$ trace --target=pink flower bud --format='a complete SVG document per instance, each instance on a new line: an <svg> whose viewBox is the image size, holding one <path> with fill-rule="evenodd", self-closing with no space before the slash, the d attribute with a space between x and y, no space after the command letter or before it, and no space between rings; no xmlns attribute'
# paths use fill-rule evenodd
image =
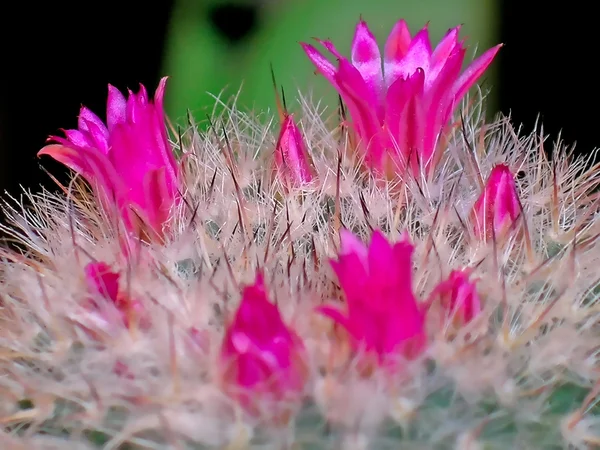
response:
<svg viewBox="0 0 600 450"><path fill-rule="evenodd" d="M497 238L502 237L521 213L521 209L516 184L513 175L507 165L503 164L499 164L494 167L491 172L486 183L484 190L474 204L471 214L471 222L474 228L475 235L480 239L485 240L491 240L494 236Z"/></svg>
<svg viewBox="0 0 600 450"><path fill-rule="evenodd" d="M305 347L300 339L283 321L277 307L269 301L264 284L263 276L259 272L253 285L245 287L239 307L232 322L227 328L221 348L220 362L222 381L225 391L239 402L250 414L261 416L266 414L279 420L289 412L289 408L301 399L308 375L306 363Z"/></svg>
<svg viewBox="0 0 600 450"><path fill-rule="evenodd" d="M476 288L475 283L469 280L470 270L455 270L450 273L448 278L440 283L434 290L432 294L432 298L438 297L440 302L446 323L461 326L471 321L477 315L481 312L481 303Z"/></svg>
<svg viewBox="0 0 600 450"><path fill-rule="evenodd" d="M139 325L146 329L149 325L149 320L140 301L131 298L119 289L119 283L120 275L112 270L106 263L100 262L87 264L85 268L85 276L90 296L87 300L92 311L102 311L103 306L97 301L101 299L107 300L113 305L125 326L129 328L133 324L131 323L132 317L139 321ZM104 317L109 322L113 321L111 317Z"/></svg>
<svg viewBox="0 0 600 450"><path fill-rule="evenodd" d="M310 182L314 176L314 171L301 133L298 127L293 120L292 114L286 116L283 122L275 150L275 169L278 176L291 186L297 187Z"/></svg>

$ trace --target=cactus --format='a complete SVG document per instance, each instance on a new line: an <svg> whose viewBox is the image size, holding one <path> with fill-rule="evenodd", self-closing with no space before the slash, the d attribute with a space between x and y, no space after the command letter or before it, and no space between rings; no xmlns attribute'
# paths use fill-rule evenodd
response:
<svg viewBox="0 0 600 450"><path fill-rule="evenodd" d="M282 138L276 118L266 114L255 117L224 101L205 132L192 121L167 143L179 157L169 179L160 168L140 169L134 157L123 167L109 152L119 148L113 135L142 136L138 106L150 104L144 94L131 94L134 114L126 120L115 106L105 134L86 110L80 131L45 151L81 173L55 193L44 191L7 199L3 208L8 221L1 229L12 238L2 251L0 348L1 356L0 442L4 448L203 449L396 449L588 448L600 444L597 310L600 294L599 202L600 166L557 143L549 159L542 130L524 136L504 117L485 123L482 94L467 96L455 113L430 170L381 173L365 165L360 142L347 121L302 94L297 98L296 130ZM379 272L369 274L369 290L361 298L348 286L360 283L339 267L356 257L344 270L357 270L363 249ZM311 177L293 178L293 170L283 172L280 157L293 153L297 164L308 164ZM146 176L142 198L132 195L123 171ZM412 323L381 299L391 298L417 309ZM417 323L419 346L406 346L401 330ZM178 184L177 194L155 195L150 180L162 188ZM361 306L364 310L345 319L332 311ZM118 177L100 179L98 167L115 168ZM88 139L77 156L69 152L82 135ZM164 205L155 200L169 198L169 218L163 219ZM153 134L156 153L162 152L163 139ZM88 149L91 137L106 159ZM280 110L288 134L291 114ZM367 337L370 314L377 318ZM157 93L156 110L160 116L161 96ZM111 145L98 144L110 133Z"/></svg>

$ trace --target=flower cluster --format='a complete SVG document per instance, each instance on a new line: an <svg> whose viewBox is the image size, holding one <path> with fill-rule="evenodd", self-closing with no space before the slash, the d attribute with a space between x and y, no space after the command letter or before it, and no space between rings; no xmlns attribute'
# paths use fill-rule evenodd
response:
<svg viewBox="0 0 600 450"><path fill-rule="evenodd" d="M372 373L372 368L385 367L396 373L401 360L418 358L427 348L425 322L428 306L416 298L412 284L412 256L414 248L407 236L392 245L381 232L375 231L368 247L347 230L341 230L341 251L331 264L343 292L344 312L335 306L324 306L317 308L316 312L325 315L344 328L364 374ZM276 306L268 300L263 275L259 273L254 284L244 288L241 301L234 319L226 331L221 352L223 380L227 391L232 393L249 411L256 413L267 405L271 414L275 405L287 404L283 400L300 399L307 380L307 364L304 343L284 322ZM469 278L467 271L453 271L447 280L443 280L432 293L441 297L440 305L445 312L442 325L452 322L464 325L473 319L482 309L475 285Z"/></svg>
<svg viewBox="0 0 600 450"><path fill-rule="evenodd" d="M376 41L365 22L359 21L354 38L351 61L342 56L331 42L318 40L338 61L337 67L322 56L312 45L301 44L310 60L339 93L348 108L352 120L351 127L359 141L357 149L368 169L394 177L402 177L408 167L413 175L434 173L451 126L452 115L471 86L477 81L495 57L499 45L485 52L461 74L466 49L458 38L459 27L450 30L434 50L431 46L426 26L412 38L405 21L398 21L386 42L383 61ZM334 276L330 282L340 286L342 295L311 311L329 319L330 326L343 328L345 338L365 377L382 366L393 375L402 370L403 362L426 356L428 345L427 324L433 321L435 327L462 327L474 319L483 307L469 268L454 270L433 289L428 299L419 298L413 285L413 254L415 249L407 232L396 242L389 241L381 230L374 230L368 245L352 232L341 229L338 256L330 261ZM127 97L110 85L105 122L85 107L81 108L77 130L65 130L65 137L51 137L53 143L41 149L40 155L50 155L87 179L109 217L121 221L130 238L160 244L173 237L169 223L181 197L181 168L168 137L162 103L167 79L162 79L152 102L144 87ZM227 323L219 353L219 380L224 390L252 415L272 414L278 420L288 420L291 405L300 402L307 387L310 361L302 338L283 318L278 307L270 301L264 275L259 271L253 284L244 287L234 318ZM508 165L496 165L471 212L472 233L482 242L501 235L517 220L520 210L517 186ZM143 304L119 287L120 275L103 262L87 264L85 274L89 295L85 302L90 313L107 320L116 316L126 328L144 314ZM306 188L319 177L301 131L292 114L285 114L274 150L273 170L289 191ZM106 315L100 300L108 301L117 315ZM431 313L442 310L442 316Z"/></svg>

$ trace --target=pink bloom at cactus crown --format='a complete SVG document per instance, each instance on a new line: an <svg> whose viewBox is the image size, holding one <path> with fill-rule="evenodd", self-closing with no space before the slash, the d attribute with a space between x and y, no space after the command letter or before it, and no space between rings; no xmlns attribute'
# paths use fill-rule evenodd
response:
<svg viewBox="0 0 600 450"><path fill-rule="evenodd" d="M85 278L88 290L91 297L88 301L92 309L102 310L96 299L101 298L108 300L114 305L123 323L126 327L130 327L130 319L132 315L140 317L144 316L144 309L141 303L137 300L133 300L127 295L121 292L119 288L120 275L112 270L108 264L101 262L88 263L85 267ZM143 325L148 325L145 316Z"/></svg>
<svg viewBox="0 0 600 450"><path fill-rule="evenodd" d="M440 283L433 291L432 296L439 296L441 301L441 305L447 316L452 322L456 322L460 325L468 323L481 312L481 303L476 288L475 283L469 280L471 270L455 270L450 273L448 278Z"/></svg>
<svg viewBox="0 0 600 450"><path fill-rule="evenodd" d="M90 263L85 266L85 276L88 289L93 296L99 296L106 299L110 299L115 303L119 292L119 274L112 271L112 270L108 264L101 262L96 263Z"/></svg>
<svg viewBox="0 0 600 450"><path fill-rule="evenodd" d="M380 231L375 231L368 249L356 236L346 230L341 230L341 249L337 260L330 261L345 295L348 310L344 313L335 308L327 306L319 308L320 312L328 316L347 330L352 339L354 347L377 355L380 364L389 357L396 357L400 354L405 357L413 357L423 349L425 343L424 324L424 314L417 302L412 289L412 265L411 261L414 248L406 236L398 242L391 245Z"/></svg>
<svg viewBox="0 0 600 450"><path fill-rule="evenodd" d="M110 85L107 103L106 126L98 116L85 107L81 108L77 130L64 130L66 138L52 136L50 140L56 142L43 148L37 155L48 155L82 175L93 187L101 190L103 203L115 200L120 213L129 231L138 233L138 216L156 234L161 235L163 225L168 219L170 210L178 199L178 169L167 134L163 102L166 78L162 78L156 92L154 102L149 100L145 87L141 85L137 94L130 91L127 99L119 90Z"/></svg>
<svg viewBox="0 0 600 450"><path fill-rule="evenodd" d="M427 25L412 38L405 21L401 20L394 26L386 42L383 61L375 38L364 21L360 20L356 28L351 51L351 62L339 53L331 41L317 39L338 61L337 68L311 45L302 43L304 50L317 69L336 89L346 104L352 119L355 130L366 150L366 162L375 169L384 170L391 160L402 169L409 159L427 166L434 158L434 153L453 112L469 89L481 76L492 61L501 45L491 48L478 58L461 74L461 69L466 50L458 39L459 26L450 30L432 51Z"/></svg>
<svg viewBox="0 0 600 450"><path fill-rule="evenodd" d="M493 236L501 237L519 216L521 212L521 207L518 193L514 177L508 166L504 164L498 164L492 169L483 191L475 203L471 215L471 219L476 236L482 239L492 240Z"/></svg>
<svg viewBox="0 0 600 450"><path fill-rule="evenodd" d="M276 171L282 178L293 186L299 186L311 182L313 178L313 171L305 143L300 130L293 119L293 115L289 114L284 119L276 146L275 153L275 165Z"/></svg>
<svg viewBox="0 0 600 450"><path fill-rule="evenodd" d="M226 330L221 349L221 362L223 380L228 391L246 408L251 412L258 413L266 402L283 400L298 397L303 391L308 374L305 363L305 348L299 337L284 323L277 307L269 301L264 284L263 274L259 273L254 284L244 288L242 299L233 321Z"/></svg>

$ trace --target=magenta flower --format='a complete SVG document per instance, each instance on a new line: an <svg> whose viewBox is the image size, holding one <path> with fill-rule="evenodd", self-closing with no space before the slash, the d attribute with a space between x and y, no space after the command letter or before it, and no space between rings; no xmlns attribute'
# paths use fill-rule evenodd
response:
<svg viewBox="0 0 600 450"><path fill-rule="evenodd" d="M483 240L489 240L494 237L499 238L505 234L513 223L519 216L521 212L519 197L514 177L509 168L504 164L499 164L494 167L489 176L484 189L474 204L471 214L471 221L474 227L475 236Z"/></svg>
<svg viewBox="0 0 600 450"><path fill-rule="evenodd" d="M275 150L275 171L285 182L294 187L298 187L311 182L314 176L314 173L306 146L300 130L293 120L293 115L290 114L285 116L278 139Z"/></svg>
<svg viewBox="0 0 600 450"><path fill-rule="evenodd" d="M432 51L427 25L412 38L404 19L400 20L393 28L386 42L383 61L375 38L364 21L359 20L352 43L351 62L339 53L331 41L316 40L338 60L337 68L311 45L302 43L305 52L316 67L336 89L346 104L353 122L354 129L362 144L366 163L374 169L383 172L395 172L404 170L408 162L412 161L413 173L420 173L419 164L430 169L441 155L435 155L435 150L443 143L453 112L472 85L478 80L495 57L501 45L491 48L478 58L461 74L461 69L466 50L458 39L459 27L451 29Z"/></svg>
<svg viewBox="0 0 600 450"><path fill-rule="evenodd" d="M433 291L432 297L439 296L441 305L445 318L449 324L453 324L460 326L469 322L477 315L481 312L481 303L476 288L475 283L469 280L470 274L470 270L455 270L450 273L448 278L440 283Z"/></svg>
<svg viewBox="0 0 600 450"><path fill-rule="evenodd" d="M224 388L234 398L251 414L260 415L267 413L274 416L285 414L287 408L301 397L308 375L304 345L300 339L283 321L277 307L269 301L264 284L263 275L258 273L254 284L244 288L242 299L233 321L227 328L222 345L220 359Z"/></svg>
<svg viewBox="0 0 600 450"><path fill-rule="evenodd" d="M143 85L137 95L130 91L127 100L119 90L109 84L106 126L98 116L85 107L81 108L77 130L64 130L66 138L51 136L50 140L56 142L43 148L37 155L49 155L81 175L98 191L100 199L110 212L113 208L113 200L127 230L135 234L158 239L163 238L163 229L172 208L178 200L179 172L166 131L163 98L167 79L163 77L156 91L154 102L150 101Z"/></svg>
<svg viewBox="0 0 600 450"><path fill-rule="evenodd" d="M114 307L123 325L129 328L132 324L132 318L140 319L140 325L147 327L149 323L144 311L143 305L137 300L132 299L129 295L123 292L119 288L120 275L112 270L110 266L102 262L96 262L85 265L85 279L90 297L86 299L90 310L100 312L107 312L99 303L100 299L109 301ZM112 322L112 317L108 316L103 318L108 322Z"/></svg>
<svg viewBox="0 0 600 450"><path fill-rule="evenodd" d="M101 262L87 264L84 269L87 286L89 291L92 296L96 296L116 302L119 294L119 281L120 277L118 273L112 271L111 267L108 264ZM97 305L96 301L92 299L90 301Z"/></svg>
<svg viewBox="0 0 600 450"><path fill-rule="evenodd" d="M368 248L349 231L341 230L341 249L337 261L330 261L345 295L346 313L328 306L318 308L320 312L328 316L341 326L346 329L351 338L352 347L356 350L362 350L369 354L376 356L379 364L392 362L399 357L410 358L417 356L424 348L426 339L424 327L424 313L418 304L412 289L412 266L411 261L414 248L406 236L402 241L391 245L380 231L375 231Z"/></svg>

